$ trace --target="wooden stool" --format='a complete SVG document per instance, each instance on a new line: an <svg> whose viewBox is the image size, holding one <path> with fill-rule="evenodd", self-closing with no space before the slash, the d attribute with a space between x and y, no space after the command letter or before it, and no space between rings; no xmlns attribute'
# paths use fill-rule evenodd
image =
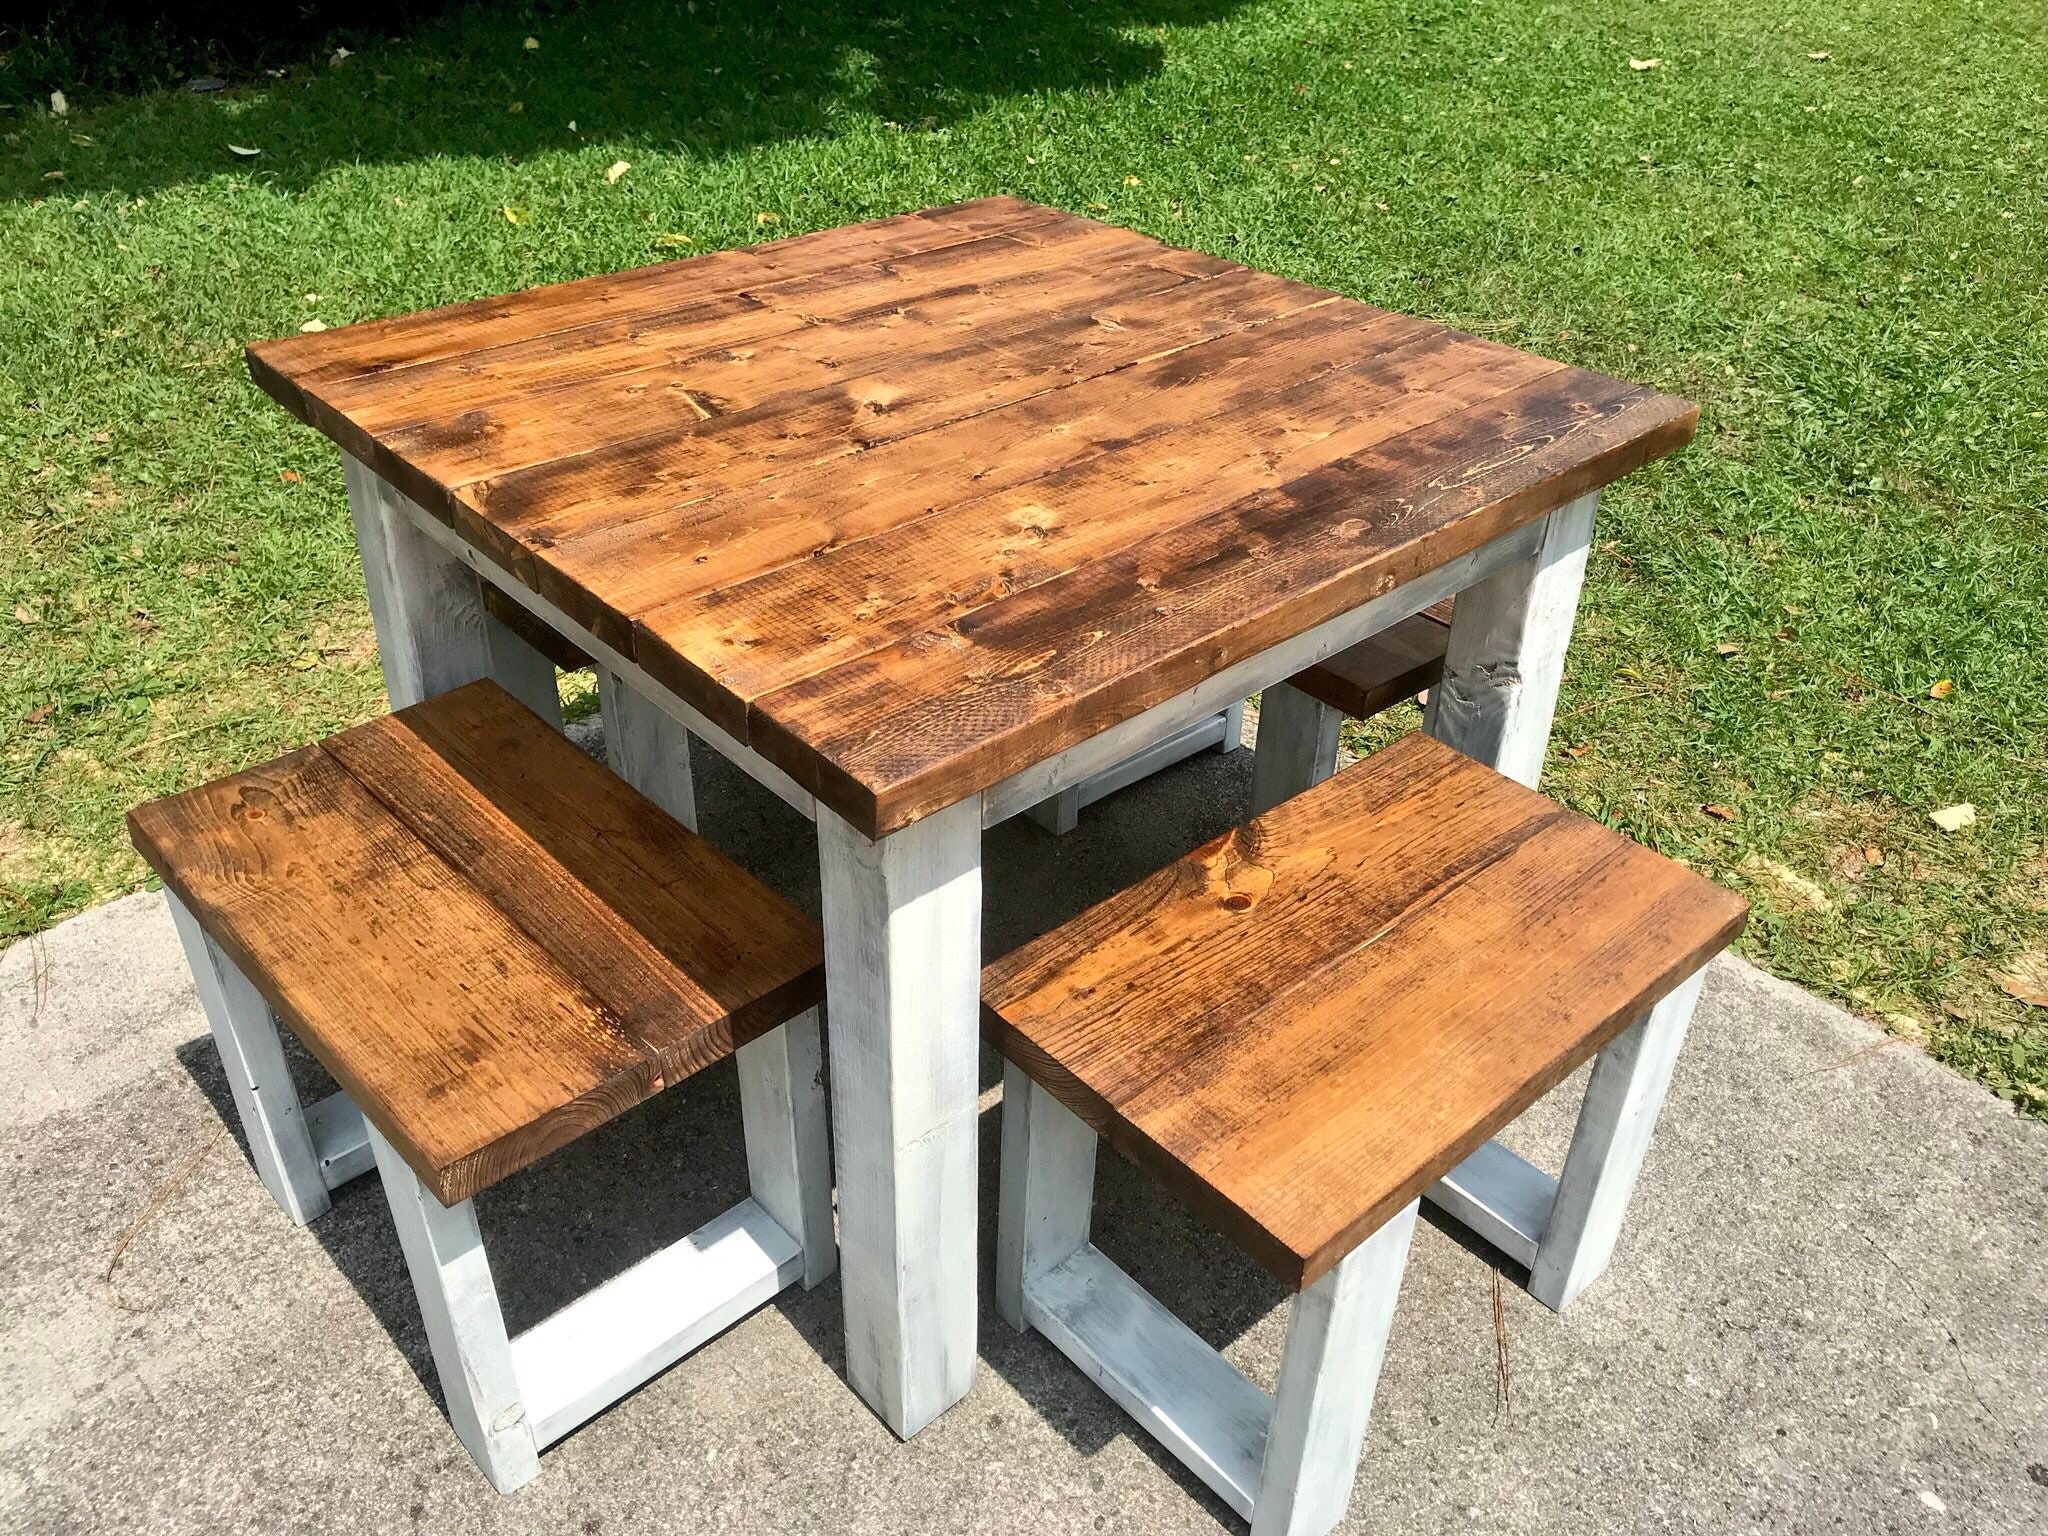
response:
<svg viewBox="0 0 2048 1536"><path fill-rule="evenodd" d="M530 1480L541 1449L798 1279L812 1286L832 1271L835 1256L817 1010L823 984L817 927L491 683L480 681L266 764L131 812L133 842L162 876L261 1177L295 1222L323 1214L331 1186L377 1163L457 1434L501 1492ZM737 1052L751 1198L520 1335L508 1338L470 1197L693 1073ZM302 1114L276 1031L281 1018L342 1085L343 1094Z"/></svg>
<svg viewBox="0 0 2048 1536"><path fill-rule="evenodd" d="M1530 1289L1551 1307L1562 1307L1607 1265L1706 963L1739 932L1747 908L1739 898L1417 733L997 961L984 972L985 1017L1006 1063L997 1288L1005 1319L1045 1334L1263 1535L1315 1536L1345 1514L1419 1197L1426 1195L1531 1267ZM1298 1293L1275 1395L1269 1400L1088 1242L1096 1136L1103 1134ZM1487 1139L1597 1051L1601 1053L1562 1176L1554 1181Z"/></svg>

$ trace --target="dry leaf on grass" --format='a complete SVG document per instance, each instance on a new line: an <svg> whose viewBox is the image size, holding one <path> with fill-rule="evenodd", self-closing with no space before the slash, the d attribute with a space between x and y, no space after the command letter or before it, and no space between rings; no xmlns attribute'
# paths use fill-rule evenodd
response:
<svg viewBox="0 0 2048 1536"><path fill-rule="evenodd" d="M604 180L608 185L615 184L630 170L630 163L623 160L618 160L608 167L604 174Z"/></svg>
<svg viewBox="0 0 2048 1536"><path fill-rule="evenodd" d="M1715 649L1717 656L1728 657L1740 654L1743 647L1739 644L1725 641L1716 644Z"/></svg>
<svg viewBox="0 0 2048 1536"><path fill-rule="evenodd" d="M1805 56L1811 61L1819 62L1829 60L1832 56L1830 52L1823 50L1810 52Z"/></svg>
<svg viewBox="0 0 2048 1536"><path fill-rule="evenodd" d="M1944 678L1933 683L1928 690L1929 697L1936 699L1946 699L1953 694L1955 686L1952 680Z"/></svg>
<svg viewBox="0 0 2048 1536"><path fill-rule="evenodd" d="M230 143L226 145L233 154L244 157L252 157L260 155L263 151L256 147L249 147Z"/></svg>
<svg viewBox="0 0 2048 1536"><path fill-rule="evenodd" d="M2048 951L2038 951L2015 957L1999 979L2002 991L2031 1007L2048 1008Z"/></svg>
<svg viewBox="0 0 2048 1536"><path fill-rule="evenodd" d="M1708 804L1701 807L1704 814L1714 819L1724 821L1734 821L1737 817L1737 811L1732 807L1720 804Z"/></svg>
<svg viewBox="0 0 2048 1536"><path fill-rule="evenodd" d="M1639 72L1653 70L1661 67L1663 61L1657 58L1641 59L1631 57L1628 61L1628 66L1630 70Z"/></svg>
<svg viewBox="0 0 2048 1536"><path fill-rule="evenodd" d="M1941 830L1952 833L1974 825L1978 818L1975 806L1969 803L1961 803L1929 811L1929 819Z"/></svg>

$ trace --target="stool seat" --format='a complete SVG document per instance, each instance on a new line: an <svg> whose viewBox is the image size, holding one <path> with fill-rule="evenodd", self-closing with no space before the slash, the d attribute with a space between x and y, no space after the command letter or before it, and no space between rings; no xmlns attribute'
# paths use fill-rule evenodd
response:
<svg viewBox="0 0 2048 1536"><path fill-rule="evenodd" d="M1740 898L1418 733L1405 738L990 965L984 975L985 1018L997 1048L1056 1099L1233 1238L1287 1286L1305 1289L1534 1101L1685 981L1740 930L1746 909Z"/></svg>
<svg viewBox="0 0 2048 1536"><path fill-rule="evenodd" d="M1443 672L1455 599L1446 599L1290 677L1286 684L1323 705L1353 719L1366 720L1435 686Z"/></svg>
<svg viewBox="0 0 2048 1536"><path fill-rule="evenodd" d="M822 994L822 944L815 924L554 731L492 681L472 683L259 767L133 810L133 842L171 890L443 1205L454 1205L817 1004Z"/></svg>

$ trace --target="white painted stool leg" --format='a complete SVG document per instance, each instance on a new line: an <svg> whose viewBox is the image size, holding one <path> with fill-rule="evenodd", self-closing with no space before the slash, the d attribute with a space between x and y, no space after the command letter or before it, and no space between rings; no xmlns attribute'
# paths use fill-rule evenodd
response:
<svg viewBox="0 0 2048 1536"><path fill-rule="evenodd" d="M836 1266L829 1136L818 1010L813 1008L744 1046L736 1054L752 1197L804 1248L804 1287L811 1288L830 1275Z"/></svg>
<svg viewBox="0 0 2048 1536"><path fill-rule="evenodd" d="M1256 816L1324 781L1335 771L1343 714L1286 683L1267 686L1261 697L1252 774L1252 814Z"/></svg>
<svg viewBox="0 0 2048 1536"><path fill-rule="evenodd" d="M530 1481L538 1471L536 1443L520 1394L511 1349L472 1203L466 1200L452 1208L443 1206L372 1124L369 1137L420 1308L453 1428L498 1492L510 1492Z"/></svg>
<svg viewBox="0 0 2048 1536"><path fill-rule="evenodd" d="M213 1034L259 1179L292 1221L304 1226L327 1212L332 1204L314 1141L291 1077L274 1017L262 997L237 966L203 930L179 898L167 888L163 891Z"/></svg>
<svg viewBox="0 0 2048 1536"><path fill-rule="evenodd" d="M1089 1240L1097 1134L1010 1061L1004 1062L997 1256L995 1274L997 1311L1019 1332L1027 1328L1023 1294L1029 1284L1073 1255Z"/></svg>
<svg viewBox="0 0 2048 1536"><path fill-rule="evenodd" d="M1417 1213L1412 1202L1296 1299L1288 1331L1252 1519L1252 1536L1320 1536L1343 1518L1348 1507Z"/></svg>
<svg viewBox="0 0 2048 1536"><path fill-rule="evenodd" d="M1531 552L1458 594L1442 678L1430 692L1423 726L1432 736L1529 787L1536 787L1547 754L1549 736L1598 504L1597 491L1548 514Z"/></svg>
<svg viewBox="0 0 2048 1536"><path fill-rule="evenodd" d="M596 667L608 759L614 771L683 824L695 830L697 824L687 731L683 724L626 684L612 669L601 664Z"/></svg>
<svg viewBox="0 0 2048 1536"><path fill-rule="evenodd" d="M484 624L489 676L559 732L564 724L557 672L552 660L486 610Z"/></svg>
<svg viewBox="0 0 2048 1536"><path fill-rule="evenodd" d="M1547 1306L1560 1312L1603 1272L1610 1262L1705 975L1704 969L1687 980L1605 1048L1596 1061L1550 1213L1532 1266L1528 1290Z"/></svg>
<svg viewBox="0 0 2048 1536"><path fill-rule="evenodd" d="M1077 783L1028 808L1024 814L1045 830L1057 836L1063 836L1076 828L1081 801L1082 785Z"/></svg>
<svg viewBox="0 0 2048 1536"><path fill-rule="evenodd" d="M977 1118L982 806L978 795L871 842L820 803L818 813L831 1062L832 1119L839 1193L840 1260L849 1382L898 1436L909 1437L969 1391L975 1367Z"/></svg>

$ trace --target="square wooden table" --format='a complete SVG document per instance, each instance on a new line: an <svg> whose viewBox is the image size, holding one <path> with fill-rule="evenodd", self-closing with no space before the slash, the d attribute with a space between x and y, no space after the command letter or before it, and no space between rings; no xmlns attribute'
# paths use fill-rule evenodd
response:
<svg viewBox="0 0 2048 1536"><path fill-rule="evenodd" d="M343 448L378 638L394 705L489 674L546 708L553 670L484 606L482 580L597 659L616 764L681 816L693 813L683 724L816 820L821 856L844 1306L850 1381L899 1434L910 1435L969 1389L975 1354L976 1116L982 829L1456 592L1450 656L1428 720L1436 734L1531 783L1540 765L1600 486L1690 439L1697 412L1686 402L1052 209L996 198L251 347L257 383Z"/></svg>

